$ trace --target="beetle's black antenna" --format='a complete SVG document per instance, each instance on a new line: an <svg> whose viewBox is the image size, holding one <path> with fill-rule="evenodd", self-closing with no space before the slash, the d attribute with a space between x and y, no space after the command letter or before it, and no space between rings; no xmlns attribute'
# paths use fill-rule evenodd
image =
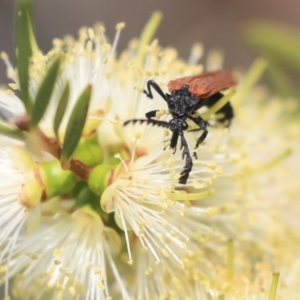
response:
<svg viewBox="0 0 300 300"><path fill-rule="evenodd" d="M132 119L123 123L124 126L129 125L127 124L132 123L134 124L138 122L141 124L144 123L150 124L154 126L157 126L166 128L170 129L170 124L168 122L156 120L150 119Z"/></svg>

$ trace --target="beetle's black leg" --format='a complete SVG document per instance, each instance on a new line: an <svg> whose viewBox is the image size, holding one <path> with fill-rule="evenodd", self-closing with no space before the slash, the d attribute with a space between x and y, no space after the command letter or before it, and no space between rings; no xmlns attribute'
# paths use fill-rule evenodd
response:
<svg viewBox="0 0 300 300"><path fill-rule="evenodd" d="M153 99L153 95L151 90L151 86L165 101L167 101L167 97L166 95L161 89L157 83L153 80L148 80L147 85L147 92L146 90L142 91L146 94L148 98Z"/></svg>
<svg viewBox="0 0 300 300"><path fill-rule="evenodd" d="M156 117L156 113L160 110L152 110L154 111L150 111L145 114L146 118L150 120L151 119Z"/></svg>
<svg viewBox="0 0 300 300"><path fill-rule="evenodd" d="M173 155L174 154L176 153L177 144L179 135L179 133L178 129L177 129L173 130L173 131L170 143L170 148L173 149L174 149Z"/></svg>
<svg viewBox="0 0 300 300"><path fill-rule="evenodd" d="M233 109L229 101L217 112L221 112L225 115L223 117L218 119L218 122L225 123L227 120L228 122L229 123L225 125L228 127L229 127L234 116L234 115Z"/></svg>
<svg viewBox="0 0 300 300"><path fill-rule="evenodd" d="M189 151L188 145L185 139L182 131L180 131L179 134L181 138L181 145L180 149L184 148L183 149L182 154L182 159L186 159L185 165L183 170L180 174L179 183L184 184L186 184L187 180L192 169L193 163L192 158Z"/></svg>
<svg viewBox="0 0 300 300"><path fill-rule="evenodd" d="M227 123L226 126L229 126L234 116L233 108L232 107L229 101L223 107L216 112L216 114L221 113L225 116L222 117L217 119L217 121L221 123L226 123L224 122L228 121L228 125ZM221 99L224 95L220 93L217 93L217 94L210 96L212 97L207 98L205 106L206 105L207 107L211 107Z"/></svg>
<svg viewBox="0 0 300 300"><path fill-rule="evenodd" d="M191 131L194 131L203 130L203 132L201 136L197 139L196 144L194 149L197 149L199 146L205 139L208 133L207 129L206 128L207 124L200 116L196 117L188 116L189 120L190 119L199 126L199 128ZM193 152L193 156L197 159L197 154L194 150Z"/></svg>

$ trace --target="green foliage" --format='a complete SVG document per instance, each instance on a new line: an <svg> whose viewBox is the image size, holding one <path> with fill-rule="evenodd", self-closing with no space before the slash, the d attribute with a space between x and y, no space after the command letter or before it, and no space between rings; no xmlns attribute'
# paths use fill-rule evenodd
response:
<svg viewBox="0 0 300 300"><path fill-rule="evenodd" d="M57 107L55 115L53 127L56 137L58 137L58 131L62 120L66 110L67 106L69 100L70 88L69 82L67 82L65 87L63 91L59 101Z"/></svg>
<svg viewBox="0 0 300 300"><path fill-rule="evenodd" d="M285 25L279 23L263 21L253 21L245 26L243 33L246 42L260 53L268 62L269 67L266 73L274 90L281 98L298 97L300 92L294 83L294 77L300 78L300 32L295 31L294 29Z"/></svg>
<svg viewBox="0 0 300 300"><path fill-rule="evenodd" d="M269 22L259 21L255 21L247 25L244 32L247 43L255 48L266 57L270 60L286 67L294 70L300 73L300 34L291 28L281 24Z"/></svg>
<svg viewBox="0 0 300 300"><path fill-rule="evenodd" d="M162 13L159 11L155 11L150 17L143 30L140 37L140 41L137 56L139 64L141 64L142 65L144 60L146 51L146 47L150 44L162 20Z"/></svg>
<svg viewBox="0 0 300 300"><path fill-rule="evenodd" d="M29 65L32 52L30 41L30 36L31 26L30 21L32 5L30 0L19 0L18 3L16 19L15 37L16 57L16 63L18 72L20 88L21 98L27 111L31 111L32 101L29 95Z"/></svg>
<svg viewBox="0 0 300 300"><path fill-rule="evenodd" d="M61 162L63 164L69 161L77 146L80 140L82 134L86 119L90 101L92 91L91 86L87 86L77 100L74 107L68 122L65 135L62 152Z"/></svg>
<svg viewBox="0 0 300 300"><path fill-rule="evenodd" d="M297 96L299 95L299 91L294 84L294 83L290 77L290 76L285 70L274 63L273 64L269 66L266 73L271 84L274 90L279 97L283 99L286 99L293 96Z"/></svg>
<svg viewBox="0 0 300 300"><path fill-rule="evenodd" d="M93 210L99 214L103 211L102 210L99 201L99 196L95 194L89 189L88 185L85 184L83 188L81 188L80 192L79 190L77 195L75 195L76 201L76 208L78 208L83 207L87 205L91 207Z"/></svg>
<svg viewBox="0 0 300 300"><path fill-rule="evenodd" d="M20 140L25 140L26 134L18 129L12 128L3 124L0 124L0 134L1 134L8 137Z"/></svg>
<svg viewBox="0 0 300 300"><path fill-rule="evenodd" d="M37 94L34 104L31 117L31 127L33 127L37 126L39 122L42 118L45 112L51 98L52 93L55 85L56 80L59 70L61 59L59 55L54 61L48 70L47 74L42 82Z"/></svg>

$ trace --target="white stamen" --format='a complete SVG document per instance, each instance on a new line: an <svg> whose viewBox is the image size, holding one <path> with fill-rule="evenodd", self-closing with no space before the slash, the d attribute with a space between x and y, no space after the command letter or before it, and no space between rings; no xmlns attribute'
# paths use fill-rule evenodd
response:
<svg viewBox="0 0 300 300"><path fill-rule="evenodd" d="M192 46L192 47L190 55L187 61L187 64L190 65L197 65L200 60L203 54L203 45L201 43L197 43Z"/></svg>
<svg viewBox="0 0 300 300"><path fill-rule="evenodd" d="M113 43L112 49L111 51L111 55L114 55L116 50L117 45L120 38L120 35L122 30L125 26L125 23L121 22L123 23L118 23L116 26L116 31L117 29L116 33Z"/></svg>
<svg viewBox="0 0 300 300"><path fill-rule="evenodd" d="M120 160L123 166L126 171L127 174L128 172L128 168L126 162L124 161L119 153L118 153L114 155L114 157Z"/></svg>

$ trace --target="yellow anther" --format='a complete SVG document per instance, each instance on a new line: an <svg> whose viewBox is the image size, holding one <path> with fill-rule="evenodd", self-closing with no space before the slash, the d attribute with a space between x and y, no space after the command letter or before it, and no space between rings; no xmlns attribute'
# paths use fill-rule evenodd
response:
<svg viewBox="0 0 300 300"><path fill-rule="evenodd" d="M126 24L123 22L119 22L121 23L116 24L116 28L115 26L116 30L120 30L124 28L125 28Z"/></svg>

